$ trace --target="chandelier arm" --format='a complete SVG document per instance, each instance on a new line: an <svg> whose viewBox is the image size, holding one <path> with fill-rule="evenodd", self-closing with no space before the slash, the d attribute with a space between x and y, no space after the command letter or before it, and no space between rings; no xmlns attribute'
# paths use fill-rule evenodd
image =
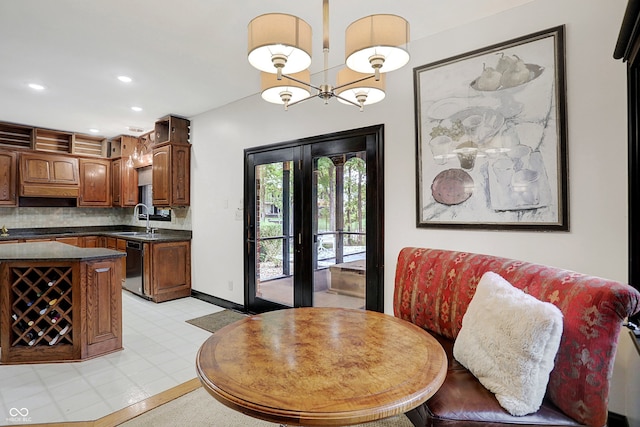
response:
<svg viewBox="0 0 640 427"><path fill-rule="evenodd" d="M350 85L362 82L363 81L376 77L375 74L373 74L344 84L343 84L333 88L335 90L337 90Z"/></svg>
<svg viewBox="0 0 640 427"><path fill-rule="evenodd" d="M320 87L318 87L308 82L303 81L285 74L283 74L282 77L291 80L309 87L315 89L319 91L321 90Z"/></svg>
<svg viewBox="0 0 640 427"><path fill-rule="evenodd" d="M355 106L361 109L362 109L362 107L361 105L343 97L337 94L333 93L333 96L345 102Z"/></svg>
<svg viewBox="0 0 640 427"><path fill-rule="evenodd" d="M301 103L310 99L318 97L318 94L312 94L314 95L309 95L309 96L291 103L288 103L287 105L288 107L293 106L297 104Z"/></svg>

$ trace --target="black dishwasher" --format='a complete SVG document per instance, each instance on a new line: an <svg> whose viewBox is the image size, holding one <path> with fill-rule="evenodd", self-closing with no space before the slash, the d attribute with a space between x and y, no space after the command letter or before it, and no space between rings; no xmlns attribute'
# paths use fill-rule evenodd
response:
<svg viewBox="0 0 640 427"><path fill-rule="evenodd" d="M127 240L126 251L127 255L126 260L126 279L123 288L129 291L145 298L143 278L143 261L144 257L143 244L140 242Z"/></svg>

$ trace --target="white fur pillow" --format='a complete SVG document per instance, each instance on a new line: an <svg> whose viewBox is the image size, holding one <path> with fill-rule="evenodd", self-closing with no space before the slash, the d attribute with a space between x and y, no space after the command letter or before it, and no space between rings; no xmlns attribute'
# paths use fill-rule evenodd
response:
<svg viewBox="0 0 640 427"><path fill-rule="evenodd" d="M561 338L563 321L561 311L551 303L543 302L513 286L498 274L487 271L482 277L462 321L462 327L454 343L453 356L465 367L489 390L494 393L501 406L513 415L520 416L535 412L540 408L544 396Z"/></svg>

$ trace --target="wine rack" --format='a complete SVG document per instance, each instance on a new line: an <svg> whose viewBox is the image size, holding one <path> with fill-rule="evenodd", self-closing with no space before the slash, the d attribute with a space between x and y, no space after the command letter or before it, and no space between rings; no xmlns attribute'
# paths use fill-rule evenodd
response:
<svg viewBox="0 0 640 427"><path fill-rule="evenodd" d="M12 266L10 270L11 329L10 342L12 347L47 347L73 345L73 295L72 291L73 271L72 266L20 267Z"/></svg>

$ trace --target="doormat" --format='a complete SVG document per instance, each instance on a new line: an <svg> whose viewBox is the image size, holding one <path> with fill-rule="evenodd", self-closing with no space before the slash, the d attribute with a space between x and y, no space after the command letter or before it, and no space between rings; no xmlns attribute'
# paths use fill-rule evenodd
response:
<svg viewBox="0 0 640 427"><path fill-rule="evenodd" d="M230 310L225 309L225 310L200 317L188 320L186 322L213 333L222 328L223 327L242 319L246 317L245 314Z"/></svg>

